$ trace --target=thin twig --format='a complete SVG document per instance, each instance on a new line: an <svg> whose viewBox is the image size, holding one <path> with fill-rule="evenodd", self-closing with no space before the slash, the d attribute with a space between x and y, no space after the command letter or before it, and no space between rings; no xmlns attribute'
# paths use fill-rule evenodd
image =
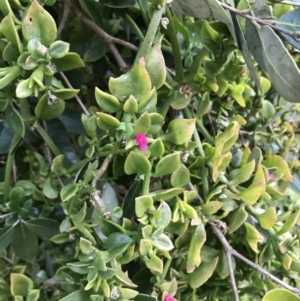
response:
<svg viewBox="0 0 300 301"><path fill-rule="evenodd" d="M221 230L219 229L219 225L215 222L209 222L210 226L211 224L212 229L215 234L219 239L224 249L226 256L228 267L231 285L233 290L234 295L234 299L235 301L239 301L238 289L237 286L234 274L234 272L232 260L232 251L233 249L228 242L225 237Z"/></svg>
<svg viewBox="0 0 300 301"><path fill-rule="evenodd" d="M76 15L88 26L103 39L107 44L111 43L118 44L122 45L134 51L138 51L138 47L131 43L114 37L108 34L101 28L96 24L85 16L84 16L80 10L73 2L73 0L64 0L66 1L70 1L71 3L71 8Z"/></svg>
<svg viewBox="0 0 300 301"><path fill-rule="evenodd" d="M67 21L70 10L70 5L69 1L65 1L64 4L63 12L58 28L57 33L57 37L60 38L61 36L61 34L64 28Z"/></svg>
<svg viewBox="0 0 300 301"><path fill-rule="evenodd" d="M297 295L300 295L300 289L293 287L279 279L261 267L245 257L237 251L231 246L222 232L219 228L219 225L214 221L209 221L210 226L211 226L213 231L220 241L224 249L226 254L230 275L231 284L235 295L235 300L239 300L236 295L237 291L237 287L235 281L233 273L233 269L231 260L228 260L229 256L233 255L238 258L257 271L266 277L272 280L279 285ZM190 183L187 185L189 190L195 190L192 184ZM196 199L204 201L197 193ZM231 268L230 266L231 263Z"/></svg>
<svg viewBox="0 0 300 301"><path fill-rule="evenodd" d="M256 270L263 275L268 278L269 278L282 287L288 290L297 295L300 295L300 289L293 287L287 284L270 273L258 265L254 263L253 262L242 255L234 249L232 249L232 255L240 259L250 266L251 267Z"/></svg>
<svg viewBox="0 0 300 301"><path fill-rule="evenodd" d="M85 115L90 116L90 113L89 112L77 94L75 97L75 98L85 114ZM73 89L74 89L70 83L68 79L63 72L59 72L59 73L68 87L68 88Z"/></svg>
<svg viewBox="0 0 300 301"><path fill-rule="evenodd" d="M204 205L204 202L200 195L197 193L196 198L197 202L201 205ZM192 183L190 181L187 186L190 191L196 191Z"/></svg>
<svg viewBox="0 0 300 301"><path fill-rule="evenodd" d="M84 15L83 14L79 8L74 4L73 0L64 0L69 3L72 10L77 16L80 20L93 30L98 36L102 38L107 45L117 61L119 66L122 71L127 71L129 68L117 49L115 45L116 44L122 45L134 51L136 51L139 49L133 44L128 42L114 37L108 34L100 27L91 20Z"/></svg>
<svg viewBox="0 0 300 301"><path fill-rule="evenodd" d="M104 173L107 169L111 159L115 153L118 148L120 147L120 143L118 141L111 150L110 152L103 162L100 168L96 174L92 182L92 187L95 191L97 184L101 178Z"/></svg>
<svg viewBox="0 0 300 301"><path fill-rule="evenodd" d="M281 1L280 4L285 4L295 6L300 6L300 3L288 1Z"/></svg>
<svg viewBox="0 0 300 301"><path fill-rule="evenodd" d="M241 16L246 19L248 19L262 25L266 25L279 32L287 35L291 37L297 41L299 41L300 37L300 33L287 30L283 28L278 27L274 25L273 25L266 21L250 15L233 7L222 2L218 1L219 5L220 5L228 10L232 11L232 12Z"/></svg>

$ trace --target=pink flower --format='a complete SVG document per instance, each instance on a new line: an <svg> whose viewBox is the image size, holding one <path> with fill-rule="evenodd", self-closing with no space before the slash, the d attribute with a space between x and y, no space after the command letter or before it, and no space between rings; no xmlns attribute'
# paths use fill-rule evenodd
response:
<svg viewBox="0 0 300 301"><path fill-rule="evenodd" d="M275 179L275 175L271 173L268 173L268 179L271 180Z"/></svg>
<svg viewBox="0 0 300 301"><path fill-rule="evenodd" d="M168 294L167 296L166 294L164 301L174 301L175 300L172 296Z"/></svg>
<svg viewBox="0 0 300 301"><path fill-rule="evenodd" d="M134 140L136 144L140 149L141 150L146 150L147 148L147 138L145 134L141 133L140 133L135 136Z"/></svg>

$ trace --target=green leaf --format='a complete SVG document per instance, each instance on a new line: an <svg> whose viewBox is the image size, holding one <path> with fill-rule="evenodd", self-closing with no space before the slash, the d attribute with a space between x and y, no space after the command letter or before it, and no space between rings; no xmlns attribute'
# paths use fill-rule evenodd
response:
<svg viewBox="0 0 300 301"><path fill-rule="evenodd" d="M149 151L151 152L151 156L154 157L161 158L163 155L165 151L165 148L163 143L159 137L158 139L154 140L149 147Z"/></svg>
<svg viewBox="0 0 300 301"><path fill-rule="evenodd" d="M223 202L215 201L211 201L201 206L201 211L202 211L204 215L211 215L217 212L223 206Z"/></svg>
<svg viewBox="0 0 300 301"><path fill-rule="evenodd" d="M27 228L37 235L43 238L49 239L53 236L59 233L59 227L60 223L55 220L46 218L38 218L27 221L26 224L25 222Z"/></svg>
<svg viewBox="0 0 300 301"><path fill-rule="evenodd" d="M118 280L124 285L130 287L135 288L138 286L134 284L128 276L126 272L125 274L122 270L117 270L115 274L115 276L117 279Z"/></svg>
<svg viewBox="0 0 300 301"><path fill-rule="evenodd" d="M126 113L133 113L137 112L138 108L138 103L135 97L131 95L130 96L125 102L123 107L123 111Z"/></svg>
<svg viewBox="0 0 300 301"><path fill-rule="evenodd" d="M241 204L237 210L235 210L231 218L228 226L229 230L229 234L230 233L234 232L243 225L246 220L248 216L248 214L246 210L245 209L245 204Z"/></svg>
<svg viewBox="0 0 300 301"><path fill-rule="evenodd" d="M153 199L158 200L168 200L179 194L183 192L184 189L182 188L172 188L170 189L166 189L158 190L149 194Z"/></svg>
<svg viewBox="0 0 300 301"><path fill-rule="evenodd" d="M264 213L257 215L256 216L256 217L259 221L262 228L267 230L271 228L276 222L277 220L276 211L274 207L269 207Z"/></svg>
<svg viewBox="0 0 300 301"><path fill-rule="evenodd" d="M155 255L152 255L145 263L149 270L150 268L151 272L155 272L154 273L156 272L160 274L163 272L163 262L160 258Z"/></svg>
<svg viewBox="0 0 300 301"><path fill-rule="evenodd" d="M190 181L190 172L188 168L183 164L180 164L178 168L172 173L171 178L171 185L174 187L183 187L187 185Z"/></svg>
<svg viewBox="0 0 300 301"><path fill-rule="evenodd" d="M83 301L81 300L88 301L93 301L90 296L90 292L86 291L85 291L82 289L75 291L63 298L58 301Z"/></svg>
<svg viewBox="0 0 300 301"><path fill-rule="evenodd" d="M280 235L285 233L291 229L297 222L299 218L300 213L300 209L294 213L292 214L288 217L280 231L276 234L279 235Z"/></svg>
<svg viewBox="0 0 300 301"><path fill-rule="evenodd" d="M100 112L96 112L96 116L97 116L96 122L99 128L105 131L108 130L117 129L120 125L121 124L119 120L113 116L112 116L109 114L104 113Z"/></svg>
<svg viewBox="0 0 300 301"><path fill-rule="evenodd" d="M142 188L142 182L140 181L134 181L132 185L130 187L126 194L122 204L123 213L123 217L131 219L134 215L135 205L135 198L136 198L140 195Z"/></svg>
<svg viewBox="0 0 300 301"><path fill-rule="evenodd" d="M101 197L103 202L105 206L108 211L113 212L119 204L118 198L116 194L116 192L112 185L108 183L105 183L102 190ZM119 221L118 220L117 218L113 217L112 216L112 220L115 222Z"/></svg>
<svg viewBox="0 0 300 301"><path fill-rule="evenodd" d="M46 197L50 199L56 199L58 195L58 191L55 186L54 188L53 186L50 178L47 178L43 185L43 192Z"/></svg>
<svg viewBox="0 0 300 301"><path fill-rule="evenodd" d="M77 184L68 184L61 189L60 194L60 195L62 202L65 202L72 198L74 196L75 196L79 188Z"/></svg>
<svg viewBox="0 0 300 301"><path fill-rule="evenodd" d="M241 107L245 107L246 105L246 103L243 97L243 93L245 89L243 85L242 84L238 84L237 87L236 85L232 91L230 91L230 94L236 101Z"/></svg>
<svg viewBox="0 0 300 301"><path fill-rule="evenodd" d="M13 225L12 227L7 227L0 229L0 254L6 249L11 242L12 240L15 229Z"/></svg>
<svg viewBox="0 0 300 301"><path fill-rule="evenodd" d="M54 58L53 57L51 61L56 67L58 72L65 71L67 71L79 68L83 68L85 65L81 58L80 57L77 53L69 52L62 58L57 58L59 59Z"/></svg>
<svg viewBox="0 0 300 301"><path fill-rule="evenodd" d="M138 113L142 113L148 111L150 112L155 110L157 102L157 92L155 88L153 88L149 93L149 94L141 99L139 99L138 106Z"/></svg>
<svg viewBox="0 0 300 301"><path fill-rule="evenodd" d="M232 184L236 186L249 180L254 170L255 166L255 162L253 159L252 161L248 163L239 170L235 177L232 181L230 181Z"/></svg>
<svg viewBox="0 0 300 301"><path fill-rule="evenodd" d="M127 157L125 162L124 169L126 174L129 175L137 173L142 174L146 174L150 173L151 169L151 164L147 158L141 154L136 152L131 151Z"/></svg>
<svg viewBox="0 0 300 301"><path fill-rule="evenodd" d="M149 115L148 112L144 112L137 120L134 125L134 135L141 133L145 134L149 131L151 124L151 120Z"/></svg>
<svg viewBox="0 0 300 301"><path fill-rule="evenodd" d="M255 82L257 86L261 91L261 87L259 79L257 75L257 72L253 64L251 54L246 43L246 41L240 25L237 17L236 14L230 11L230 15L231 15L234 27L237 43L239 47L242 52L244 59L249 71L252 78ZM244 107L245 105L244 99L242 102L241 99L243 99L239 97L240 101L236 98L235 98L240 105Z"/></svg>
<svg viewBox="0 0 300 301"><path fill-rule="evenodd" d="M53 95L54 95L58 98L63 99L65 100L70 99L76 96L80 90L78 89L69 89L63 88L65 89L54 89L51 91Z"/></svg>
<svg viewBox="0 0 300 301"><path fill-rule="evenodd" d="M264 173L261 164L258 164L257 168L252 184L247 188L241 192L240 191L237 195L243 199L247 204L251 205L257 202L257 201L265 190L266 188L266 182Z"/></svg>
<svg viewBox="0 0 300 301"><path fill-rule="evenodd" d="M151 92L151 82L150 77L145 67L145 63L144 59L140 59L138 63L134 65L130 71L124 74L117 78L109 78L109 89L112 94L121 101L125 101L127 99L132 95L136 98L139 103L146 99L150 96Z"/></svg>
<svg viewBox="0 0 300 301"><path fill-rule="evenodd" d="M274 289L270 291L263 297L262 301L299 301L300 299L298 296L284 289Z"/></svg>
<svg viewBox="0 0 300 301"><path fill-rule="evenodd" d="M121 106L119 100L114 96L103 91L96 87L95 90L95 98L98 104L101 109L108 113L113 113L117 112L121 110Z"/></svg>
<svg viewBox="0 0 300 301"><path fill-rule="evenodd" d="M56 118L61 115L64 111L65 107L65 101L60 99L58 99L54 102L49 102L49 95L45 93L40 99L36 107L35 108L35 115L40 119L44 120L48 120Z"/></svg>
<svg viewBox="0 0 300 301"><path fill-rule="evenodd" d="M65 243L69 241L69 234L67 233L60 233L62 234L58 234L54 236L50 239L50 241L57 244L61 244Z"/></svg>
<svg viewBox="0 0 300 301"><path fill-rule="evenodd" d="M150 239L152 243L158 250L163 251L171 251L174 247L174 246L171 240L166 234L162 233L161 232L161 227L154 232L152 234L150 238Z"/></svg>
<svg viewBox="0 0 300 301"><path fill-rule="evenodd" d="M8 41L10 41L13 46L17 47L17 48L20 54L23 50L23 46L20 40L13 18L13 13L9 13L3 18L1 23L0 26L0 32L6 37Z"/></svg>
<svg viewBox="0 0 300 301"><path fill-rule="evenodd" d="M206 240L206 233L205 228L203 223L193 228L195 228L191 238L190 245L188 250L187 261L186 265L187 273L192 273L201 263L201 259L200 255L201 249Z"/></svg>
<svg viewBox="0 0 300 301"><path fill-rule="evenodd" d="M31 39L36 39L40 41L44 46L48 47L52 43L53 43L56 38L57 34L57 29L56 24L54 20L50 14L35 0L33 0L23 20L22 25L22 32L25 39L27 42Z"/></svg>
<svg viewBox="0 0 300 301"><path fill-rule="evenodd" d="M259 233L257 229L250 224L246 222L245 221L244 225L246 229L246 234L245 238L247 241L249 245L254 252L259 253L258 246L257 246L259 242L264 242L264 237Z"/></svg>
<svg viewBox="0 0 300 301"><path fill-rule="evenodd" d="M22 274L12 273L10 275L11 289L11 293L13 296L17 296L17 295L25 297L27 297L28 293L33 289L34 285L33 281L28 277Z"/></svg>
<svg viewBox="0 0 300 301"><path fill-rule="evenodd" d="M179 91L175 91L176 95L174 99L172 100L171 104L172 108L176 110L180 110L188 106L188 105L191 101L190 97L188 95L180 93Z"/></svg>
<svg viewBox="0 0 300 301"><path fill-rule="evenodd" d="M20 67L16 65L17 66L6 67L1 70L0 68L0 73L2 70L2 78L0 75L0 89L2 89L12 83L21 73L21 69ZM17 90L16 91L17 93Z"/></svg>
<svg viewBox="0 0 300 301"><path fill-rule="evenodd" d="M39 248L37 236L33 233L32 234L31 230L26 227L26 224L21 221L15 226L15 230L11 244L17 256L26 261L31 261L35 259L37 254L38 254Z"/></svg>
<svg viewBox="0 0 300 301"><path fill-rule="evenodd" d="M111 234L116 232L125 233L125 229L119 225L109 220L105 219L100 216L96 216L98 217L95 217L95 222L99 224L99 228L102 233L106 236L108 236ZM100 214L98 213L97 213L98 215Z"/></svg>
<svg viewBox="0 0 300 301"><path fill-rule="evenodd" d="M126 250L130 245L133 241L129 236L121 233L116 233L116 232L109 235L106 241L106 245L108 250L109 255L113 258L115 258L117 257L126 251Z"/></svg>
<svg viewBox="0 0 300 301"><path fill-rule="evenodd" d="M263 45L264 57L266 65L266 70L269 75L272 84L279 94L286 100L290 102L299 102L300 96L300 92L298 88L300 85L300 75L299 70L294 60L291 56L279 37L275 34L273 30L268 26L263 26L260 30L262 45Z"/></svg>
<svg viewBox="0 0 300 301"><path fill-rule="evenodd" d="M153 86L157 89L158 89L164 84L166 77L166 69L165 62L161 49L161 44L163 37L162 35L161 37L157 43L153 46L148 54L145 58L146 64L146 68L148 72Z"/></svg>
<svg viewBox="0 0 300 301"><path fill-rule="evenodd" d="M175 153L164 156L158 163L157 163L154 175L155 177L159 177L165 175L175 172L180 165L181 159L179 153Z"/></svg>
<svg viewBox="0 0 300 301"><path fill-rule="evenodd" d="M267 158L263 162L264 165L269 168L276 168L275 172L272 172L276 175L280 177L284 181L291 182L292 180L292 176L289 167L287 163L281 156L277 155L267 155Z"/></svg>
<svg viewBox="0 0 300 301"><path fill-rule="evenodd" d="M23 120L17 110L14 108L12 103L9 103L5 111L5 118L7 122L11 127L19 136L24 137L25 133L25 125Z"/></svg>
<svg viewBox="0 0 300 301"><path fill-rule="evenodd" d="M289 31L297 33L299 30L300 19L299 17L300 9L298 8L288 12L279 18L277 23L276 24L277 27L282 28ZM300 42L292 38L292 37L282 33L281 35L293 46L297 49L300 50Z"/></svg>
<svg viewBox="0 0 300 301"><path fill-rule="evenodd" d="M135 301L157 301L157 298L152 296L143 294L140 294L136 296L134 300Z"/></svg>
<svg viewBox="0 0 300 301"><path fill-rule="evenodd" d="M191 274L189 279L188 282L188 283L191 287L191 288L195 289L203 285L212 275L217 265L219 257L215 257L211 262L203 263Z"/></svg>
<svg viewBox="0 0 300 301"><path fill-rule="evenodd" d="M125 288L120 288L119 291L120 289L121 296L122 298L127 299L133 300L139 293L136 291L131 289Z"/></svg>
<svg viewBox="0 0 300 301"><path fill-rule="evenodd" d="M166 134L161 136L162 141L169 141L177 145L180 145L185 143L189 141L193 134L195 127L196 119L175 119L170 122L168 126L168 131Z"/></svg>
<svg viewBox="0 0 300 301"><path fill-rule="evenodd" d="M29 301L38 301L38 300L40 296L40 291L41 293L40 289L34 289L29 292L26 300Z"/></svg>
<svg viewBox="0 0 300 301"><path fill-rule="evenodd" d="M155 208L153 204L153 199L148 195L142 195L144 196L137 197L135 200L135 212L137 217L139 218L143 217L147 210L151 210L151 211L155 210Z"/></svg>
<svg viewBox="0 0 300 301"><path fill-rule="evenodd" d="M30 87L30 78L27 79L19 82L16 89L16 96L19 98L26 98L33 95L33 87ZM1 88L1 84L0 86Z"/></svg>
<svg viewBox="0 0 300 301"><path fill-rule="evenodd" d="M219 175L223 173L230 163L232 158L232 154L229 152L219 156L215 159L214 160L212 168L212 178L214 182L216 182L219 176Z"/></svg>
<svg viewBox="0 0 300 301"><path fill-rule="evenodd" d="M70 44L62 41L56 41L50 45L49 50L49 55L53 58L61 58L63 57L69 52Z"/></svg>
<svg viewBox="0 0 300 301"><path fill-rule="evenodd" d="M153 218L150 218L151 223L157 228L164 228L168 226L171 220L172 216L172 212L169 206L166 202L162 201L160 204L160 205L154 214L153 213ZM159 214L158 218L157 216L156 218L156 214Z"/></svg>

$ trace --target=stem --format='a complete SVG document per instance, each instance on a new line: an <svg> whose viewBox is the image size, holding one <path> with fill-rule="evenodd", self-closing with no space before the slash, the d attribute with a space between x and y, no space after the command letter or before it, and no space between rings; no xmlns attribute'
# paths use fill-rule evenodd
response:
<svg viewBox="0 0 300 301"><path fill-rule="evenodd" d="M210 144L214 145L215 139L213 139L213 138L208 132L201 121L197 119L196 123L200 132L201 132L209 144Z"/></svg>
<svg viewBox="0 0 300 301"><path fill-rule="evenodd" d="M205 200L209 192L208 178L207 175L207 169L206 167L202 167L201 170L202 183L203 189L203 194Z"/></svg>
<svg viewBox="0 0 300 301"><path fill-rule="evenodd" d="M12 140L9 152L7 158L5 171L4 180L4 184L3 201L4 203L8 202L9 195L10 191L10 187L11 177L13 166L14 161L15 147L18 142L21 138L18 134L15 134Z"/></svg>
<svg viewBox="0 0 300 301"><path fill-rule="evenodd" d="M137 0L138 5L139 5L142 16L145 23L146 24L150 23L149 22L149 19L147 14L146 11L145 11L143 6L141 0Z"/></svg>
<svg viewBox="0 0 300 301"><path fill-rule="evenodd" d="M125 15L124 13L124 18L130 26L132 30L135 34L141 43L143 42L145 38L142 32L133 19L126 13Z"/></svg>
<svg viewBox="0 0 300 301"><path fill-rule="evenodd" d="M142 190L142 195L148 195L149 193L150 180L151 180L150 174L146 174L145 176L144 174L144 178Z"/></svg>
<svg viewBox="0 0 300 301"><path fill-rule="evenodd" d="M61 35L62 32L65 27L68 17L70 10L70 3L67 1L65 1L64 4L63 13L58 27L57 34L58 39L60 39Z"/></svg>
<svg viewBox="0 0 300 301"><path fill-rule="evenodd" d="M230 280L234 295L234 297L235 301L239 301L239 297L238 290L236 282L234 275L234 272L232 260L232 254L231 256L230 252L226 252L226 249L225 252L226 256L229 272Z"/></svg>
<svg viewBox="0 0 300 301"><path fill-rule="evenodd" d="M89 112L81 100L78 96L77 94L75 97L75 98L82 109L85 115L90 116L90 113ZM74 89L70 83L68 79L63 72L59 72L60 76L61 76L68 87L68 88L73 89Z"/></svg>
<svg viewBox="0 0 300 301"><path fill-rule="evenodd" d="M204 205L205 204L203 200L199 194L197 194L196 197L197 202L201 205ZM190 191L195 191L195 189L191 182L187 184L187 186Z"/></svg>
<svg viewBox="0 0 300 301"><path fill-rule="evenodd" d="M52 140L49 136L47 132L43 129L39 123L36 123L36 129L37 131L49 147L54 154L55 156L59 156L61 154L59 150Z"/></svg>
<svg viewBox="0 0 300 301"><path fill-rule="evenodd" d="M102 164L100 168L97 172L92 182L92 187L95 191L97 184L108 167L109 164L111 159L116 152L118 148L119 148L121 143L120 142L116 142L115 144Z"/></svg>
<svg viewBox="0 0 300 301"><path fill-rule="evenodd" d="M164 5L154 10L145 38L137 55L137 60L141 57L145 57L149 53L158 28L160 24L161 19L165 9Z"/></svg>
<svg viewBox="0 0 300 301"><path fill-rule="evenodd" d="M161 279L164 280L166 277L166 275L169 269L172 262L172 258L168 258L164 266L163 271L161 275Z"/></svg>
<svg viewBox="0 0 300 301"><path fill-rule="evenodd" d="M167 27L167 32L172 46L174 61L175 66L176 76L175 78L177 82L181 82L182 81L184 77L184 73L182 63L181 54L179 45L173 20L173 18L169 7L167 7L166 10L167 16L169 20L169 23Z"/></svg>
<svg viewBox="0 0 300 301"><path fill-rule="evenodd" d="M144 177L143 185L142 190L142 195L145 195L149 194L149 190L151 178L150 173L149 174L145 174ZM153 164L154 158L150 159L151 166Z"/></svg>

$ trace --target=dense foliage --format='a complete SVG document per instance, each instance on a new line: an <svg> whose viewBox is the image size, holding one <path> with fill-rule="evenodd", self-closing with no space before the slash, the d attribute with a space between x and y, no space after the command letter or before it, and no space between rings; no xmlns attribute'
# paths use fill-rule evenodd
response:
<svg viewBox="0 0 300 301"><path fill-rule="evenodd" d="M300 195L299 128L300 103L299 38L300 11L291 4L242 1L225 3L214 0L205 1L155 0L0 0L0 48L1 54L0 89L0 300L31 301L97 301L112 300L161 301L298 300L300 279L299 234Z"/></svg>

